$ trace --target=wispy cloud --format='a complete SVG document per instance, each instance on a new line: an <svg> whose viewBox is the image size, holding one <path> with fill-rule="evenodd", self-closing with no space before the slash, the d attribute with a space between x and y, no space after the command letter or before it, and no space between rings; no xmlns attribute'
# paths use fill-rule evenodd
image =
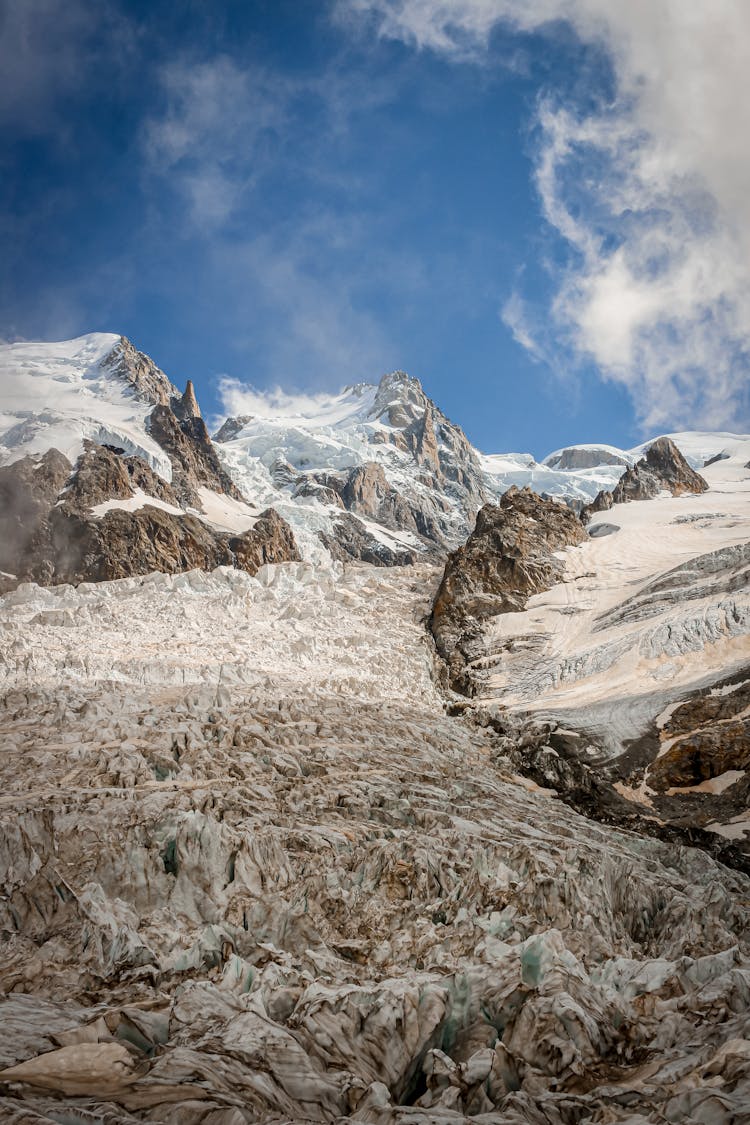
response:
<svg viewBox="0 0 750 1125"><path fill-rule="evenodd" d="M582 40L602 46L609 54L616 83L615 102L595 108L565 104L551 91L540 102L536 183L546 219L569 244L572 259L562 275L552 310L560 343L569 343L597 364L603 376L628 388L644 426L747 424L750 342L750 155L742 141L750 126L750 103L745 95L750 55L750 6L743 0L718 0L711 4L642 0L617 5L608 0L339 0L339 15L373 21L378 33L458 59L484 59L493 30L503 24L528 33L545 29L554 21L568 20ZM525 341L517 307L511 303L508 315L520 343ZM539 346L528 332L526 346Z"/></svg>
<svg viewBox="0 0 750 1125"><path fill-rule="evenodd" d="M231 416L248 416L260 418L285 419L291 420L326 416L332 408L340 403L340 395L324 394L291 393L279 387L260 390L233 377L226 376L219 380L219 393L225 412Z"/></svg>
<svg viewBox="0 0 750 1125"><path fill-rule="evenodd" d="M133 27L109 0L0 0L0 125L12 133L26 135L61 131L66 98L91 85L93 71L107 69L110 84L129 54L135 35Z"/></svg>
<svg viewBox="0 0 750 1125"><path fill-rule="evenodd" d="M143 146L149 172L174 184L182 194L196 223L216 227L228 219L241 203L274 151L287 120L294 87L288 79L252 65L241 66L229 57L221 56L199 61L184 59L166 65L160 74L165 105L143 124Z"/></svg>
<svg viewBox="0 0 750 1125"><path fill-rule="evenodd" d="M367 237L366 223L328 213L319 213L250 239L228 242L214 249L214 268L227 276L233 292L232 324L246 324L246 337L235 331L235 345L241 353L262 355L262 383L325 388L358 381L386 368L391 358L388 339L362 293L402 267L402 285L419 284L406 260L399 261L389 253L366 255Z"/></svg>

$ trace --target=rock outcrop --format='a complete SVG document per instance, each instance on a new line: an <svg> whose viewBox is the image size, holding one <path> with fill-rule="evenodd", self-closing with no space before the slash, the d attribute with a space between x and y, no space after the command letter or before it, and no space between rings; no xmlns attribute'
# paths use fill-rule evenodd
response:
<svg viewBox="0 0 750 1125"><path fill-rule="evenodd" d="M541 498L530 490L511 487L502 497L498 505L485 505L478 514L475 528L464 545L450 555L432 608L431 629L439 654L447 662L453 688L471 694L471 678L466 666L481 655L476 646L480 625L487 619L501 613L523 610L529 596L549 588L562 578L565 564L555 553L585 541L586 534L579 519L566 505Z"/></svg>
<svg viewBox="0 0 750 1125"><path fill-rule="evenodd" d="M662 436L650 445L644 457L627 469L613 490L600 492L592 503L583 510L582 517L586 520L599 511L607 510L615 504L655 498L662 490L667 490L674 496L703 493L708 489L708 483L688 463L671 439Z"/></svg>
<svg viewBox="0 0 750 1125"><path fill-rule="evenodd" d="M147 422L148 432L169 455L173 470L172 485L182 504L200 509L200 500L196 489L202 487L225 493L235 499L242 500L242 495L220 462L203 419L180 406L180 417L175 413L171 406L156 405Z"/></svg>
<svg viewBox="0 0 750 1125"><path fill-rule="evenodd" d="M344 562L355 560L368 563L375 566L396 566L413 565L419 556L419 552L394 540L384 542L384 537L376 538L356 516L349 512L345 512L335 518L331 532L320 531L318 536L335 561Z"/></svg>
<svg viewBox="0 0 750 1125"><path fill-rule="evenodd" d="M562 450L557 454L546 457L544 464L548 469L565 471L586 469L604 465L621 465L628 468L628 462L625 457L618 453L602 447L570 447Z"/></svg>
<svg viewBox="0 0 750 1125"><path fill-rule="evenodd" d="M0 467L0 569L11 582L18 573L30 543L69 479L72 469L69 461L57 449L51 449L39 458L27 456L9 465Z"/></svg>
<svg viewBox="0 0 750 1125"><path fill-rule="evenodd" d="M47 585L65 583L98 582L146 574L155 571L173 574L195 569L212 570L218 566L233 566L253 574L266 562L298 561L299 555L291 529L272 509L262 513L254 527L239 537L218 531L193 515L172 513L147 504L135 511L111 510L100 517L85 514L73 507L64 504L53 508L32 539L19 569L20 579Z"/></svg>
<svg viewBox="0 0 750 1125"><path fill-rule="evenodd" d="M173 400L181 398L180 392L157 365L146 354L139 351L124 335L102 362L102 368L128 384L139 398L154 405L169 406Z"/></svg>

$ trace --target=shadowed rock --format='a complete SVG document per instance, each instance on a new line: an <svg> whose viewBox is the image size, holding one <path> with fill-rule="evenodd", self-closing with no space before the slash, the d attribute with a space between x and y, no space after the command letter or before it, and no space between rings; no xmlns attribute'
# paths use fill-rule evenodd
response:
<svg viewBox="0 0 750 1125"><path fill-rule="evenodd" d="M20 577L46 585L109 580L147 574L153 571L176 573L196 569L211 570L218 566L234 566L253 574L266 562L296 561L300 558L291 529L272 509L262 513L254 527L241 536L233 536L216 530L192 515L178 515L147 505L133 512L113 509L98 519L65 506L53 508L34 536L20 568Z"/></svg>
<svg viewBox="0 0 750 1125"><path fill-rule="evenodd" d="M72 465L57 449L50 449L40 458L27 456L9 465L0 467L0 570L12 575L17 574L23 556L30 542L70 477Z"/></svg>
<svg viewBox="0 0 750 1125"><path fill-rule="evenodd" d="M200 501L196 490L202 486L227 495L242 501L242 495L219 461L204 422L200 416L186 416L180 421L170 406L157 405L147 420L149 433L169 455L173 469L173 487L182 504L200 508Z"/></svg>

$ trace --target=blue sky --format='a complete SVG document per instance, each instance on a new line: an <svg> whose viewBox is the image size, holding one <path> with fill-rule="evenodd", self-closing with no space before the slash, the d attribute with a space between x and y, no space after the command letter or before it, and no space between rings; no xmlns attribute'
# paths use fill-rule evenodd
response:
<svg viewBox="0 0 750 1125"><path fill-rule="evenodd" d="M687 70L679 60L712 32L719 36L719 74L746 73L748 32L741 4L719 3L739 23L730 45L716 26L688 26L669 0L615 17L609 0L292 0L126 3L115 0L0 0L0 337L56 339L93 331L122 331L179 383L194 379L205 413L221 413L217 379L226 374L259 388L326 391L400 367L419 377L437 402L485 451L528 449L539 456L568 442L599 440L627 446L649 433L681 425L747 428L748 280L744 268L746 162L733 157L725 99L709 100L718 76L699 47ZM691 95L706 112L705 124L688 119ZM725 148L713 149L717 121L730 136ZM681 101L664 92L665 65ZM651 26L652 12L661 5L667 27Z"/></svg>

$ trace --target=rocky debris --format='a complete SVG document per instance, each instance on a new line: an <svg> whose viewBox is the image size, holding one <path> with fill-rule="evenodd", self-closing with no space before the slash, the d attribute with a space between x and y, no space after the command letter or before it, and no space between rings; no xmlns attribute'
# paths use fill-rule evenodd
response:
<svg viewBox="0 0 750 1125"><path fill-rule="evenodd" d="M351 566L322 574L300 564L249 577L237 571L169 576L92 587L18 590L1 605L0 646L7 673L0 711L4 755L0 756L0 928L5 936L0 974L1 1066L55 1074L53 1088L0 1077L0 1115L11 1121L193 1122L210 1125L281 1121L436 1125L743 1120L750 1098L749 879L697 850L582 818L550 793L516 776L498 731L446 716L430 676L429 655L420 624L438 575L423 568L389 571ZM102 1090L64 1093L59 1078L71 1073L48 1055L74 1045L77 1075L101 1074Z"/></svg>
<svg viewBox="0 0 750 1125"><path fill-rule="evenodd" d="M0 570L12 576L17 574L29 545L69 479L72 469L70 462L56 449L50 449L41 457L27 456L6 466L0 466Z"/></svg>
<svg viewBox="0 0 750 1125"><path fill-rule="evenodd" d="M561 451L557 455L546 458L543 464L549 469L566 471L592 468L602 465L620 465L627 467L629 463L626 458L610 450L600 447L583 448L569 447Z"/></svg>
<svg viewBox="0 0 750 1125"><path fill-rule="evenodd" d="M124 335L101 364L102 368L121 378L131 386L138 397L155 405L169 406L173 400L181 398L180 392L157 365L145 353L139 352Z"/></svg>
<svg viewBox="0 0 750 1125"><path fill-rule="evenodd" d="M169 455L173 469L172 486L182 505L201 509L200 500L196 490L202 486L239 500L244 498L220 462L202 417L185 414L179 419L170 406L157 405L147 420L148 432Z"/></svg>
<svg viewBox="0 0 750 1125"><path fill-rule="evenodd" d="M377 538L367 530L364 524L351 513L344 513L335 520L331 532L320 531L318 536L335 561L344 562L356 560L376 566L402 566L414 564L419 556L419 552L399 544L394 539L393 546Z"/></svg>
<svg viewBox="0 0 750 1125"><path fill-rule="evenodd" d="M668 490L674 496L703 493L708 490L708 483L691 468L680 451L668 437L661 437L650 445L644 457L625 471L612 492L601 491L592 503L583 510L583 518L588 519L596 512L610 509L615 504L656 498L662 490Z"/></svg>
<svg viewBox="0 0 750 1125"><path fill-rule="evenodd" d="M604 754L587 733L563 728L554 719L543 720L480 708L468 713L472 723L492 728L499 736L496 763L505 765L557 797L588 818L670 843L700 848L725 865L750 876L750 846L739 840L735 842L704 828L720 813L723 819L747 808L748 785L739 788L735 800L731 805L705 794L696 801L682 801L672 796L665 800L659 799L669 785L694 783L665 780L670 768L662 771L662 757L655 758L660 746L658 736L641 739L637 747L628 748L621 758L606 763ZM644 784L648 785L649 805L640 804L626 795ZM746 765L749 756L746 743L741 756ZM713 776L710 764L705 762L706 777ZM676 754L672 762L682 760ZM695 808L703 802L702 810Z"/></svg>
<svg viewBox="0 0 750 1125"><path fill-rule="evenodd" d="M134 512L114 509L97 518L68 505L54 507L32 539L19 567L19 577L45 585L52 584L108 581L152 572L177 573L195 569L212 570L218 566L233 566L254 574L265 562L298 561L299 555L291 528L272 509L262 513L253 528L239 537L219 531L190 514L178 515L147 504Z"/></svg>
<svg viewBox="0 0 750 1125"><path fill-rule="evenodd" d="M452 685L456 690L472 694L471 671L466 667L482 653L477 648L481 623L497 614L521 611L530 596L549 588L563 579L564 563L555 553L583 542L587 537L580 520L565 504L542 499L530 490L511 487L496 505L485 505L478 514L475 528L464 545L450 555L433 605L430 623L438 652L448 665Z"/></svg>

